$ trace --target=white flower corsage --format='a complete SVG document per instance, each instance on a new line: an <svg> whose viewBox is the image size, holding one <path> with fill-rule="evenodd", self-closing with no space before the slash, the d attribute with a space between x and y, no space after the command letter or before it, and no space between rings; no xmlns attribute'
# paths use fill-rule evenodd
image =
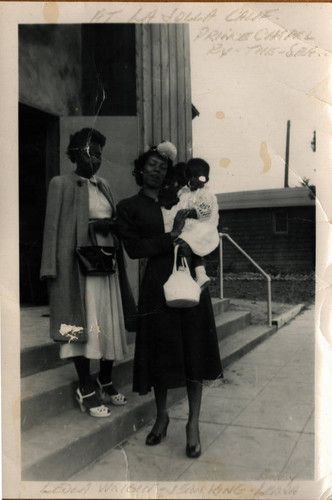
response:
<svg viewBox="0 0 332 500"><path fill-rule="evenodd" d="M63 336L69 339L69 343L73 340L78 340L78 333L80 333L83 331L83 327L79 327L71 325L63 324L61 324L60 327L59 333Z"/></svg>

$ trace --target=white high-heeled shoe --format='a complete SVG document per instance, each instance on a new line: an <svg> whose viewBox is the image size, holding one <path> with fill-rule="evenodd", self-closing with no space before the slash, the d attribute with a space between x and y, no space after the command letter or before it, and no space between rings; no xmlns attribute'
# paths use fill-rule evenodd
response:
<svg viewBox="0 0 332 500"><path fill-rule="evenodd" d="M102 418L109 417L111 413L109 409L98 401L95 390L92 392L83 396L79 388L76 391L76 399L80 407L81 412L85 412L87 409L91 417ZM97 403L97 406L89 406L94 404ZM87 400L90 399L90 401Z"/></svg>
<svg viewBox="0 0 332 500"><path fill-rule="evenodd" d="M127 400L125 396L123 394L119 393L112 395L107 392L104 388L109 387L113 385L112 382L110 382L106 384L101 384L101 383L98 377L96 381L98 385L98 395L101 401L109 402L113 404L113 405L120 406L125 405L127 404Z"/></svg>

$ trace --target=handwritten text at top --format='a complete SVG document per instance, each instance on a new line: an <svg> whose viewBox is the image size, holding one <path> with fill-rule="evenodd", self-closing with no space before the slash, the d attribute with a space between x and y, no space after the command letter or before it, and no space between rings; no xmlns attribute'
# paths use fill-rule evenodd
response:
<svg viewBox="0 0 332 500"><path fill-rule="evenodd" d="M202 9L183 9L176 7L166 13L162 8L149 8L145 6L139 7L127 19L123 19L124 9L112 10L103 8L97 11L89 22L115 22L122 13L122 22L135 23L150 23L154 22L175 23L181 23L198 22L207 23L217 20L218 9L214 8L207 12ZM265 19L270 19L273 13L277 12L279 8L271 9L262 9L259 13L246 8L236 8L224 17L226 22L245 21L253 22Z"/></svg>

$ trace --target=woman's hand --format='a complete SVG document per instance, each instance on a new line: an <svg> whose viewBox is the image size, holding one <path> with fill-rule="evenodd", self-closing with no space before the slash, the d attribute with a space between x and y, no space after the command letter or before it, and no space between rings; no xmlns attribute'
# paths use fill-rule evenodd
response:
<svg viewBox="0 0 332 500"><path fill-rule="evenodd" d="M172 238L176 239L177 238L178 238L181 233L185 223L185 220L189 217L190 217L191 210L189 209L182 209L177 212L177 213L174 220L173 227L171 233Z"/></svg>
<svg viewBox="0 0 332 500"><path fill-rule="evenodd" d="M95 231L100 233L104 236L108 235L110 231L114 229L116 225L116 220L108 218L103 218L105 219L97 219L96 221L92 222L91 223Z"/></svg>

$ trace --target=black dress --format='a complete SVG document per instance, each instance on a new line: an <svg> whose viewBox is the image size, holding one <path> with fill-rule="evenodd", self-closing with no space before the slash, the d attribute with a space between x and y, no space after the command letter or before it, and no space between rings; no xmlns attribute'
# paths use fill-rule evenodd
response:
<svg viewBox="0 0 332 500"><path fill-rule="evenodd" d="M143 395L150 391L153 386L160 384L168 388L173 388L185 385L186 379L195 380L212 380L222 376L222 371L212 305L208 290L202 292L200 302L196 307L186 309L171 308L166 305L163 290L163 285L169 277L173 267L174 247L170 233L165 233L162 214L159 203L141 192L137 195L121 201L117 208L120 235L128 255L132 258L148 258L141 286L138 308L138 315L133 380L133 390Z"/></svg>

